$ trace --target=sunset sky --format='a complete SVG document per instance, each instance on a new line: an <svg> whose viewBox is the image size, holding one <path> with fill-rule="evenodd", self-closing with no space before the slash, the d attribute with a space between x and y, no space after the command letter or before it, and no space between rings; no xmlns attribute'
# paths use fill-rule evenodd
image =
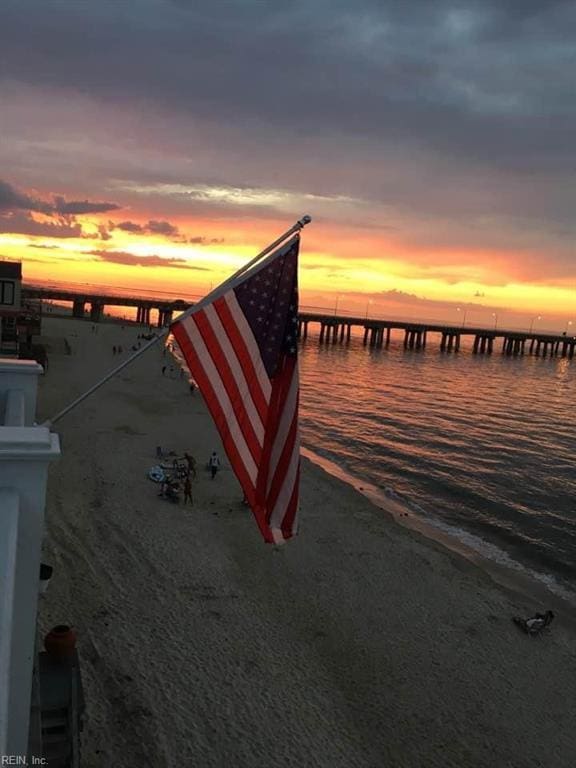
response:
<svg viewBox="0 0 576 768"><path fill-rule="evenodd" d="M25 280L87 282L192 296L205 293L308 212L314 220L303 232L300 271L301 303L386 315L455 320L466 310L470 320L482 324L496 312L511 325L526 326L541 314L544 327L563 328L576 314L575 216L576 112L574 77L576 62L576 5L572 2L520 0L287 0L278 3L249 0L3 0L0 22L0 258L23 259Z"/></svg>

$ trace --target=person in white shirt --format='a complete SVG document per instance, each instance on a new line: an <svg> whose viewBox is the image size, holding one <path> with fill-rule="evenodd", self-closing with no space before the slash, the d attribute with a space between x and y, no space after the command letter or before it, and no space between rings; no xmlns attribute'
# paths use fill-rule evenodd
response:
<svg viewBox="0 0 576 768"><path fill-rule="evenodd" d="M214 479L220 466L220 460L218 456L216 451L213 451L208 462L211 473L211 478Z"/></svg>

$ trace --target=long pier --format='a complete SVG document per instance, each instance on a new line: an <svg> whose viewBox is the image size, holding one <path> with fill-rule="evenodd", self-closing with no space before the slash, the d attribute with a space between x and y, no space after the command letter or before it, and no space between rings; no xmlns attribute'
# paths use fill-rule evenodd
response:
<svg viewBox="0 0 576 768"><path fill-rule="evenodd" d="M101 293L89 290L23 285L22 290L22 297L28 299L39 299L45 301L71 302L72 308L72 316L79 318L85 318L89 305L88 318L95 323L100 321L104 313L106 306L113 306L132 307L136 308L136 322L145 325L151 325L152 313L154 309L157 313L156 323L158 327L168 326L172 322L173 312L181 312L191 306L191 302L180 300L168 300L164 298L153 299L134 296Z"/></svg>
<svg viewBox="0 0 576 768"><path fill-rule="evenodd" d="M497 342L501 344L501 353L509 355L533 354L537 356L557 356L573 358L576 350L576 336L569 336L565 334L553 334L468 326L460 326L431 322L414 322L389 319L371 319L367 317L354 317L317 313L299 312L298 334L300 338L307 339L310 323L320 325L319 344L349 343L353 327L363 328L363 345L373 348L389 347L392 331L399 331L404 333L403 343L405 349L422 350L426 348L429 334L434 333L440 337L439 348L442 353L459 352L462 337L472 337L472 353L477 354L492 354Z"/></svg>
<svg viewBox="0 0 576 768"><path fill-rule="evenodd" d="M545 357L559 356L573 358L576 351L576 336L528 331L522 331L429 322L419 322L332 314L325 312L310 312L303 309L299 312L298 333L299 339L307 339L311 324L319 327L319 345L350 343L353 327L363 330L363 346L376 349L389 347L392 331L403 333L404 349L419 351L426 348L429 334L439 335L439 350L443 353L458 353L463 337L471 337L473 354L491 355L498 346L503 354L515 356L529 354ZM73 290L65 288L23 285L23 298L58 301L72 303L72 316L80 318L88 317L93 322L100 322L106 306L136 307L136 321L144 325L151 325L153 311L157 312L156 323L158 327L168 326L172 321L174 312L183 312L194 303L183 300L171 300L109 294L86 290ZM90 308L87 314L87 304Z"/></svg>

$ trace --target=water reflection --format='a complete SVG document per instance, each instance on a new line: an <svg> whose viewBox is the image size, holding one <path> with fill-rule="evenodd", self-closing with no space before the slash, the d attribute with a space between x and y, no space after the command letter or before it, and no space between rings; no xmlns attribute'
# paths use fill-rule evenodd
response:
<svg viewBox="0 0 576 768"><path fill-rule="evenodd" d="M576 527L576 474L572 466L576 447L576 410L574 406L574 360L527 356L507 357L497 350L491 355L474 355L464 346L458 354L442 354L432 338L424 351L404 350L402 341L394 337L389 349L365 349L357 336L347 345L320 346L312 336L301 347L302 392L301 409L303 442L359 478L364 478L378 487L393 487L430 515L466 529L507 549L513 556L537 569L551 570L564 577L575 575Z"/></svg>

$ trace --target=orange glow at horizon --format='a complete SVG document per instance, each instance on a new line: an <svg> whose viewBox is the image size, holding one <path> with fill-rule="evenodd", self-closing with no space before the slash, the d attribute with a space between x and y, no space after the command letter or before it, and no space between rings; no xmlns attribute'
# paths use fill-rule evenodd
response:
<svg viewBox="0 0 576 768"><path fill-rule="evenodd" d="M468 250L459 252L452 248L424 250L394 241L393 236L372 235L345 228L330 230L325 226L311 224L303 231L300 267L300 285L303 302L317 296L331 304L340 295L340 305L361 308L371 296L375 300L391 291L406 294L406 304L415 299L436 302L447 312L452 305L472 304L476 295L492 307L527 314L552 313L570 318L575 314L574 285L547 285L502 277L498 281L499 271L506 262L505 254L495 251ZM173 237L143 232L131 233L113 227L104 238L98 230L109 222L109 217L76 217L83 227L84 237L63 238L0 234L0 257L24 261L24 281L83 283L138 289L185 296L201 295L221 282L286 229L286 221L267 220L256 227L251 220L198 218L192 221L170 217L179 232ZM156 217L140 213L124 217L141 227ZM148 258L154 259L155 266L143 266ZM201 234L202 244L194 242L196 232ZM172 260L173 265L162 265L161 260Z"/></svg>

